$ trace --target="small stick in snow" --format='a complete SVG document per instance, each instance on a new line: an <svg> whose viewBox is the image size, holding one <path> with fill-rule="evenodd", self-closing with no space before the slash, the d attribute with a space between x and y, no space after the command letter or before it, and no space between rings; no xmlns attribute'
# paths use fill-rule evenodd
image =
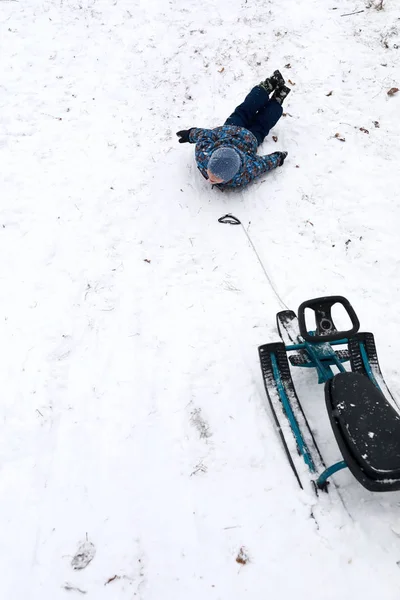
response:
<svg viewBox="0 0 400 600"><path fill-rule="evenodd" d="M63 118L59 117L46 113L41 113L42 115L47 116L56 120L62 121L62 119Z"/></svg>
<svg viewBox="0 0 400 600"><path fill-rule="evenodd" d="M349 16L357 14L364 12L364 9L357 11L351 13L343 14L342 13L341 17Z"/></svg>
<svg viewBox="0 0 400 600"><path fill-rule="evenodd" d="M114 581L121 579L125 579L129 581L133 581L133 579L125 575L118 575L116 574L108 579L104 584L105 586L113 582ZM138 562L142 562L140 560L140 558Z"/></svg>
<svg viewBox="0 0 400 600"><path fill-rule="evenodd" d="M76 591L82 594L86 594L88 592L77 587L75 587L68 583L67 583L62 587L67 591Z"/></svg>
<svg viewBox="0 0 400 600"><path fill-rule="evenodd" d="M110 578L106 581L104 585L107 585L112 582L118 579L120 579L120 576L118 575L114 575L114 576Z"/></svg>
<svg viewBox="0 0 400 600"><path fill-rule="evenodd" d="M196 474L200 472L203 473L207 473L207 467L201 462L199 463L198 463L193 471L190 476L196 475Z"/></svg>

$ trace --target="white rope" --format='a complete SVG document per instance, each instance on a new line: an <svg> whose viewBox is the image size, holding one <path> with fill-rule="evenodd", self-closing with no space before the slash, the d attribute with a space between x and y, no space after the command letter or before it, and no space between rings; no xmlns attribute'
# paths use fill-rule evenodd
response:
<svg viewBox="0 0 400 600"><path fill-rule="evenodd" d="M258 252L248 232L241 221L238 218L231 214L227 214L217 220L221 223L237 225L241 225L242 229L246 236L250 245L254 252L265 275L278 301L282 308L289 310L289 309L279 294L271 278L268 273L266 268L262 261Z"/></svg>

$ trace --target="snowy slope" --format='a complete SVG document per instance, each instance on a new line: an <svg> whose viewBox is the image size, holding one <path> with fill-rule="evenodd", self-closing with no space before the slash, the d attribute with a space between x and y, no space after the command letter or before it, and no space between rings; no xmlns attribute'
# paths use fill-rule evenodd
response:
<svg viewBox="0 0 400 600"><path fill-rule="evenodd" d="M336 477L347 511L334 493L318 502L310 493L298 491L267 410L256 346L276 339L275 313L281 308L242 230L216 221L226 211L237 215L245 224L272 280L287 305L294 309L305 299L325 294L347 295L358 312L363 329L374 331L384 374L393 392L400 397L398 362L400 262L398 258L400 94L389 98L386 91L399 83L399 12L396 0L386 0L382 12L358 2L240 0L98 1L62 0L58 2L1 2L0 158L1 162L0 293L1 320L0 543L0 597L9 600L56 600L68 597L157 600L268 598L398 600L400 589L400 540L390 528L399 521L400 494L370 494L345 472ZM222 194L210 188L195 169L192 146L178 146L175 131L189 126L219 126L248 90L278 67L293 82L284 117L274 130L279 142L267 139L261 151L288 150L286 165L242 192ZM310 420L320 434L328 459L340 458L320 410ZM78 572L70 565L81 541L95 545L95 558ZM307 373L296 380L306 402L322 402L322 388L309 392L315 379ZM235 561L241 548L250 560L245 566Z"/></svg>

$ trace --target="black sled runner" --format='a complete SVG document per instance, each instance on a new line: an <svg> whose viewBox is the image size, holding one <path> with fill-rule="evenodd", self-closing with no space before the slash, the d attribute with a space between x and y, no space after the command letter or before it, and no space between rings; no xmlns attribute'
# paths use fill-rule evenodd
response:
<svg viewBox="0 0 400 600"><path fill-rule="evenodd" d="M359 323L356 313L347 299L341 296L329 296L310 300L299 305L298 316L292 311L288 310L277 313L277 325L282 342L260 345L259 354L264 384L275 422L291 467L301 488L302 483L293 455L293 448L302 457L316 490L327 490L329 477L341 469L348 468L357 480L369 491L400 491L400 414L397 406L385 383L379 366L373 333L359 333ZM342 459L327 468L293 384L289 363L294 367L311 368L317 369L318 383L325 383L325 403L333 433ZM336 329L331 310L335 305L342 306L351 327L345 331ZM308 332L306 322L307 312L314 315L315 330ZM282 423L282 416L286 417L286 422Z"/></svg>

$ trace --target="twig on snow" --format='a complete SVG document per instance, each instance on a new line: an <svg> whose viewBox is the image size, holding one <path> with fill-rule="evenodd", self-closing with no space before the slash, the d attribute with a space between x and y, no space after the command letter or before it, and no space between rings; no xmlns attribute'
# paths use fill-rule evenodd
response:
<svg viewBox="0 0 400 600"><path fill-rule="evenodd" d="M112 582L118 579L120 579L120 576L119 575L115 575L111 577L103 584L106 585L107 585Z"/></svg>
<svg viewBox="0 0 400 600"><path fill-rule="evenodd" d="M364 12L365 12L363 8L362 10L356 11L351 13L343 14L342 13L341 17L349 16L357 14Z"/></svg>
<svg viewBox="0 0 400 600"><path fill-rule="evenodd" d="M67 591L75 591L83 595L87 593L87 591L81 589L68 583L67 583L62 587Z"/></svg>

